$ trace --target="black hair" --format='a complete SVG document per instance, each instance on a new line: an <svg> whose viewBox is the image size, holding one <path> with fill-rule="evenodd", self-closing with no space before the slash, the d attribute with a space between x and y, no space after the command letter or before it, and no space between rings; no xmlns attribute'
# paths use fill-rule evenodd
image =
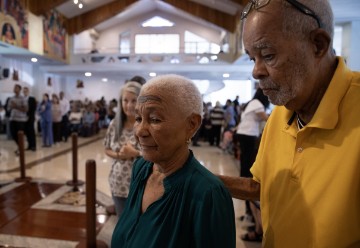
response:
<svg viewBox="0 0 360 248"><path fill-rule="evenodd" d="M270 103L268 97L265 95L264 94L262 89L260 88L258 88L255 93L253 99L248 102L247 102L243 108L245 110L247 106L250 102L251 101L255 99L259 100L263 105L265 108L266 110L269 107Z"/></svg>

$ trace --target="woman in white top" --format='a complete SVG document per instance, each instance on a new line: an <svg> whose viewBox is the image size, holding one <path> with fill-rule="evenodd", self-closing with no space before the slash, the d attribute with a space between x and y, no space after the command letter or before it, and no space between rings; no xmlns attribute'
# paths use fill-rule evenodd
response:
<svg viewBox="0 0 360 248"><path fill-rule="evenodd" d="M257 146L261 131L261 123L269 118L267 114L266 115L266 110L269 106L269 102L268 97L264 95L262 90L258 88L252 100L247 103L244 108L241 115L241 120L237 128L236 132L237 138L240 144L240 149L241 153L240 158L240 176L245 177L252 177L250 169L255 160L257 152ZM246 201L246 214L251 215L250 205L248 201Z"/></svg>

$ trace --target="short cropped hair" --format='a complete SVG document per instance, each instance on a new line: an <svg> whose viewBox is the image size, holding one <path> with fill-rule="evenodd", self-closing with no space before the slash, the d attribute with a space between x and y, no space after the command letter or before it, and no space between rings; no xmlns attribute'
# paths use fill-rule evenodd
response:
<svg viewBox="0 0 360 248"><path fill-rule="evenodd" d="M284 24L283 29L284 33L293 34L307 36L308 33L318 27L315 20L311 16L307 16L294 8L293 6L285 1L283 1L284 12ZM334 20L333 13L332 9L328 0L302 0L301 3L311 9L319 18L322 24L324 30L328 33L331 38L331 48L334 34Z"/></svg>
<svg viewBox="0 0 360 248"><path fill-rule="evenodd" d="M189 116L194 113L203 116L203 103L201 94L196 85L189 79L179 75L171 74L157 76L151 79L142 87L140 95L146 90L151 88L160 89L170 95L174 102L179 108L184 115Z"/></svg>

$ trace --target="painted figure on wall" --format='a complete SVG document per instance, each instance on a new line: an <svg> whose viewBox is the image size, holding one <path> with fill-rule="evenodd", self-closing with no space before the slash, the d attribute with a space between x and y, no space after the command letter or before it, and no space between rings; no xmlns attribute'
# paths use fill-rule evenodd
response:
<svg viewBox="0 0 360 248"><path fill-rule="evenodd" d="M11 1L7 0L0 0L0 11L3 17L0 20L0 27L2 27L1 41L17 46L25 48L28 48L28 27L27 12L23 5L22 1L16 0Z"/></svg>
<svg viewBox="0 0 360 248"><path fill-rule="evenodd" d="M63 18L56 10L52 10L46 14L45 14L43 22L44 32L44 53L52 57L64 60L66 59L66 33L65 29L63 25Z"/></svg>
<svg viewBox="0 0 360 248"><path fill-rule="evenodd" d="M16 37L14 29L10 23L5 23L2 28L1 37L1 41L8 43L12 45L16 45Z"/></svg>

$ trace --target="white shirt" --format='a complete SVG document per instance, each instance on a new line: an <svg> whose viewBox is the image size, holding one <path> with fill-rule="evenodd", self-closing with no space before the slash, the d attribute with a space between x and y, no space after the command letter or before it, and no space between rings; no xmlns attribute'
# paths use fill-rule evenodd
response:
<svg viewBox="0 0 360 248"><path fill-rule="evenodd" d="M60 101L61 115L63 116L67 114L70 110L70 104L68 100L64 98L61 100Z"/></svg>
<svg viewBox="0 0 360 248"><path fill-rule="evenodd" d="M250 101L245 109L245 110L241 115L241 121L237 129L237 134L240 134L252 136L257 136L257 138L260 134L260 123L262 122L261 118L258 117L257 113L265 112L265 108L259 100L255 99Z"/></svg>

